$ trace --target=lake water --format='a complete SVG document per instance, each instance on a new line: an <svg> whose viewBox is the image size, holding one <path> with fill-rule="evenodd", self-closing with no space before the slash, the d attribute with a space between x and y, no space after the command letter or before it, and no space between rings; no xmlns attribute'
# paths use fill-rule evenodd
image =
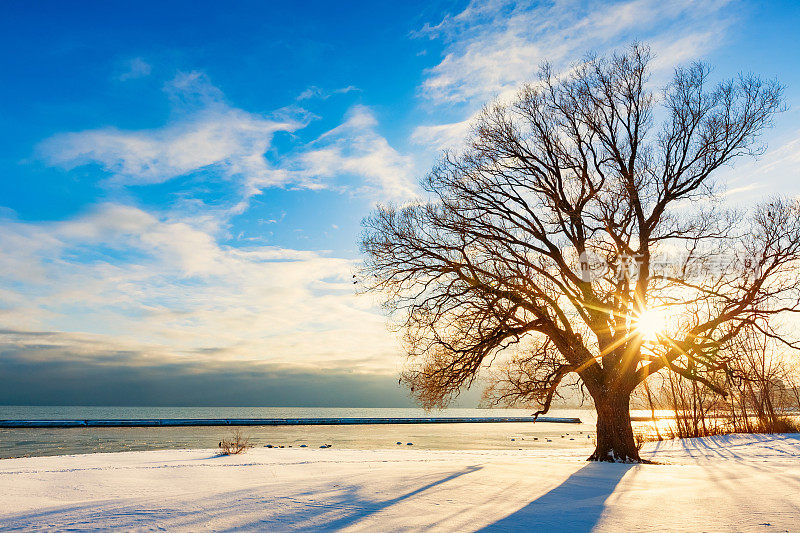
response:
<svg viewBox="0 0 800 533"><path fill-rule="evenodd" d="M553 409L547 416L581 418L581 424L543 423L472 423L396 425L332 426L257 426L239 428L255 446L298 446L318 447L327 443L338 448L362 449L394 448L412 443L415 448L432 449L518 449L556 447L588 448L593 444L595 419L594 412L588 409ZM220 440L230 435L232 429L227 427L158 427L154 428L88 428L0 429L0 458L25 456L144 450L172 448L216 448ZM401 408L289 408L267 407L152 407L0 406L0 419L239 418L390 417L423 417L438 416L457 417L530 416L532 409L448 409L435 411Z"/></svg>

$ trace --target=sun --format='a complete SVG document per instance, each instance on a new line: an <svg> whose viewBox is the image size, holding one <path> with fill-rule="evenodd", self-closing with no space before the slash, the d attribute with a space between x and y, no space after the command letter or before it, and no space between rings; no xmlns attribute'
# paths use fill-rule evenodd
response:
<svg viewBox="0 0 800 533"><path fill-rule="evenodd" d="M644 339L651 341L657 340L658 336L665 330L667 318L663 310L656 308L646 309L634 319L634 324L636 333L641 334Z"/></svg>

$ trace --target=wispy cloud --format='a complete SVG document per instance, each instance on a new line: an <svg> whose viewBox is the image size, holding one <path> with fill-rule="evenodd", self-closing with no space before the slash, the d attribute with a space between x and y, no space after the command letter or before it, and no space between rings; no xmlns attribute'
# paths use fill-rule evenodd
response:
<svg viewBox="0 0 800 533"><path fill-rule="evenodd" d="M354 176L363 179L364 185L356 185L356 191L381 199L404 200L414 196L417 192L414 177L414 165L412 157L402 154L392 147L386 139L377 132L378 123L372 111L367 107L358 105L348 111L345 122L322 135L296 156L290 165L308 186L338 177Z"/></svg>
<svg viewBox="0 0 800 533"><path fill-rule="evenodd" d="M345 94L354 91L360 91L357 87L351 85L345 87L329 91L316 86L307 87L297 98L298 101L307 100L316 98L325 100L334 95L341 94Z"/></svg>
<svg viewBox="0 0 800 533"><path fill-rule="evenodd" d="M800 174L800 131L796 131L792 137L787 140L780 146L767 152L764 156L758 172L765 173L774 173L781 172L795 182Z"/></svg>
<svg viewBox="0 0 800 533"><path fill-rule="evenodd" d="M730 188L726 191L726 196L744 200L752 201L754 191L763 197L772 195L797 194L798 186L800 182L800 130L791 130L770 139L770 146L761 157L741 161L732 168L727 169L726 182ZM786 124L793 124L794 116L798 113L794 112L782 118Z"/></svg>
<svg viewBox="0 0 800 533"><path fill-rule="evenodd" d="M220 90L210 83L201 72L182 73L164 87L173 104L176 119L159 128L133 131L109 127L57 134L40 143L37 151L48 163L68 170L90 164L99 165L108 175L107 183L118 186L158 184L183 176L204 172L213 178L229 180L240 188L239 199L230 211L240 212L246 209L249 199L266 188L285 185L314 189L334 187L383 199L405 197L414 192L410 178L412 158L398 153L377 130L377 120L366 106L354 106L343 123L307 144L301 144L282 156L279 164L270 164L265 155L271 147L273 135L278 132L295 132L305 127L314 117L302 108L283 108L269 115L251 113L228 104ZM361 181L342 183L336 181L353 177ZM347 87L334 92L347 92L355 88Z"/></svg>
<svg viewBox="0 0 800 533"><path fill-rule="evenodd" d="M466 120L450 123L431 125L424 125L416 127L412 133L411 140L415 144L428 146L436 150L440 150L457 147L464 141L470 129L472 118Z"/></svg>
<svg viewBox="0 0 800 533"><path fill-rule="evenodd" d="M155 184L205 169L213 169L223 177L249 176L257 173L265 185L280 185L284 178L268 166L263 156L269 146L273 134L278 131L293 131L303 126L302 119L272 118L251 113L229 106L217 90L202 76L196 73L180 75L166 86L178 108L178 119L162 127L149 130L127 131L112 127L58 134L39 144L39 152L50 164L69 169L88 164L97 164L110 174L112 183L123 185Z"/></svg>
<svg viewBox="0 0 800 533"><path fill-rule="evenodd" d="M722 44L732 20L726 9L731 0L713 0L708 2L643 0L597 1L559 0L534 4L509 0L473 1L463 11L448 15L436 25L427 25L412 34L416 38L441 39L445 44L442 60L427 71L418 93L429 105L453 107L460 110L464 118L453 122L419 125L412 134L411 141L437 150L459 146L480 106L493 98L508 99L523 83L535 80L542 63L549 62L557 71L566 69L592 51L601 54L624 47L636 40L648 43L656 55L653 65L657 75L665 80L675 65L699 58Z"/></svg>
<svg viewBox="0 0 800 533"><path fill-rule="evenodd" d="M420 88L421 94L434 102L449 103L482 101L515 88L521 83L533 79L542 62L546 60L562 66L578 59L588 51L603 52L626 44L633 39L645 40L651 43L662 64L671 66L676 62L699 56L720 44L728 22L723 9L729 2L724 0L701 2L686 0L667 2L656 0L632 0L612 2L565 0L534 4L498 0L485 2L472 1L463 12L447 17L435 26L426 26L416 35L444 39L447 44L442 61L429 70Z"/></svg>
<svg viewBox="0 0 800 533"><path fill-rule="evenodd" d="M133 79L143 78L149 76L152 70L152 66L139 56L128 61L126 65L126 70L116 78L120 81L125 81Z"/></svg>

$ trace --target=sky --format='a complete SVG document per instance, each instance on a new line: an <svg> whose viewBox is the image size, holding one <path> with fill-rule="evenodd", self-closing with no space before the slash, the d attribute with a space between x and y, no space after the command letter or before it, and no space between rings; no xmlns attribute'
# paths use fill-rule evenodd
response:
<svg viewBox="0 0 800 533"><path fill-rule="evenodd" d="M655 52L653 84L666 83L674 67L702 59L712 65L717 80L748 72L783 82L787 107L764 138L768 146L763 158L722 170L728 202L744 204L774 194L800 195L800 2L777 2L656 0L516 2L486 1L362 2L6 2L0 17L0 305L0 404L129 405L404 406L412 404L396 377L404 362L402 346L374 296L357 294L351 278L358 267L360 222L377 203L402 203L420 196L418 182L443 148L457 148L476 112L489 100L509 98L520 84L533 80L543 60L562 70L589 53L606 54L639 40Z"/></svg>

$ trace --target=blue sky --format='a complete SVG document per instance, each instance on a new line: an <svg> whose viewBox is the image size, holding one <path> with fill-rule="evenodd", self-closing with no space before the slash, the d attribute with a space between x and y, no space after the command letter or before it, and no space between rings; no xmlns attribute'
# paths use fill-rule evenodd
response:
<svg viewBox="0 0 800 533"><path fill-rule="evenodd" d="M739 204L773 193L800 194L800 36L800 6L795 2L685 1L625 0L618 2L303 2L73 2L5 3L0 21L0 174L0 368L21 385L0 398L5 403L110 403L109 394L81 384L80 375L118 385L120 403L176 403L200 401L182 392L193 379L218 380L218 402L284 405L312 401L345 405L400 404L406 401L394 378L403 361L401 347L372 298L355 296L350 278L357 265L359 222L377 202L406 202L419 194L416 183L443 147L457 147L474 113L491 98L508 98L521 83L533 79L542 60L563 69L589 51L605 53L640 39L656 52L653 84L665 82L673 66L700 59L710 62L719 79L748 71L785 83L787 107L765 139L770 146L762 159L724 170L728 201ZM288 382L316 383L319 397L292 395ZM378 382L394 388L377 399Z"/></svg>

